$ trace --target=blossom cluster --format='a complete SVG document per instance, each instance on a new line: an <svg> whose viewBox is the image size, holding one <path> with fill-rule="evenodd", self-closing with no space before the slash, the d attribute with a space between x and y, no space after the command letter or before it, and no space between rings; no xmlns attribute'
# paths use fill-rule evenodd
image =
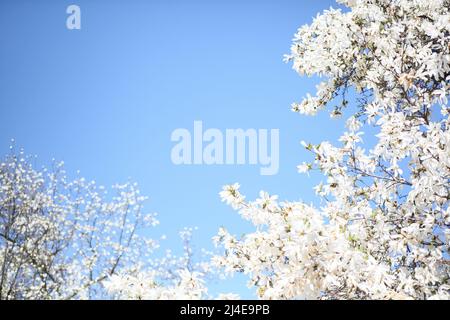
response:
<svg viewBox="0 0 450 320"><path fill-rule="evenodd" d="M348 10L327 10L317 16L311 24L300 28L294 38L291 52L286 58L300 75L317 75L324 79L317 87L317 94L293 105L293 110L302 114L313 115L340 99L340 104L331 111L332 116L351 113L347 121L347 129L340 138L341 145L336 146L326 141L316 144L302 143L315 156L312 162L299 165L300 173L318 169L327 179L315 187L316 194L323 200L320 208L298 202L278 202L277 197L263 192L256 201L246 201L237 184L224 187L220 197L256 226L256 231L238 239L222 228L215 240L224 247L224 255L215 257L215 263L229 272L241 272L248 274L260 297L266 299L450 299L450 259L449 255L450 221L450 109L448 102L450 83L450 2L445 0L396 0L342 0ZM363 128L377 131L375 145L363 144ZM351 94L355 96L357 111L348 108Z"/></svg>
<svg viewBox="0 0 450 320"><path fill-rule="evenodd" d="M103 281L130 265L150 259L150 254L158 245L155 240L141 236L141 232L158 224L155 214L147 214L142 211L143 202L147 199L140 195L136 184L129 183L114 186L111 194L104 188L81 177L71 180L67 178L62 163L55 163L52 169L35 170L32 165L32 159L19 152L13 151L0 165L0 299L64 299L104 297L104 291L101 285Z"/></svg>

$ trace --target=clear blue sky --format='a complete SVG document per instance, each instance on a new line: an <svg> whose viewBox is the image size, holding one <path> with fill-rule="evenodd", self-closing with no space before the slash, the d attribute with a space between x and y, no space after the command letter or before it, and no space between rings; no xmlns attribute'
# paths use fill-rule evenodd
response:
<svg viewBox="0 0 450 320"><path fill-rule="evenodd" d="M318 12L336 5L331 1L294 1L182 0L128 1L74 0L36 1L2 0L0 4L0 148L2 154L7 153L11 138L29 154L38 155L40 164L48 164L51 158L65 161L67 172L72 173L79 169L84 176L106 186L130 180L139 182L142 193L150 197L145 210L159 213L161 224L155 231L155 238L164 233L169 237L164 247L181 247L176 233L184 226L199 226L194 238L196 247L211 248L211 238L222 224L236 234L251 230L238 214L221 202L218 193L224 184L238 182L249 199L255 198L261 189L280 195L280 199L316 201L312 189L319 177L296 174L296 165L311 158L300 145L300 139L315 142L326 140L334 141L343 127L342 121L333 121L326 112L314 118L302 117L290 111L290 104L301 99L308 92L314 92L315 79L301 78L282 60L283 54L288 53L293 35L298 27L311 21ZM205 128L253 128L280 128L280 170L276 176L260 176L258 166L174 166L169 155L174 143L170 141L171 132L178 127L192 129L194 120L202 120ZM82 14L82 30L66 29L66 7L71 4L79 4ZM245 298L252 295L238 287L243 284L242 277L219 285L225 291L239 291Z"/></svg>

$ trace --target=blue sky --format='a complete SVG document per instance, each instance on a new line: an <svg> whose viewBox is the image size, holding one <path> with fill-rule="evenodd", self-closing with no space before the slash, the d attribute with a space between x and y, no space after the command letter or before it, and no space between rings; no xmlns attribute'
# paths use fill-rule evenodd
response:
<svg viewBox="0 0 450 320"><path fill-rule="evenodd" d="M29 154L38 155L38 163L44 165L54 158L65 161L68 173L80 170L82 175L106 186L130 180L138 182L142 193L150 197L145 210L159 213L160 224L153 236L168 235L164 247L180 248L177 232L185 226L198 226L194 239L196 247L212 248L210 239L222 225L237 235L251 230L238 214L221 202L218 193L224 184L239 182L246 197L253 200L261 188L284 199L317 202L312 189L319 177L296 174L296 165L311 158L298 142L302 140L317 142L324 140L335 141L343 127L342 121L331 120L326 112L314 118L302 117L290 111L290 104L313 91L316 79L299 77L282 59L289 50L292 37L299 26L310 22L318 12L335 5L333 1L239 1L235 0L205 1L196 0L114 1L91 0L55 1L25 1L12 0L0 2L0 120L0 148L2 155L7 153L11 138ZM258 166L176 166L171 162L170 153L174 143L170 141L171 132L178 128L192 129L194 120L202 120L205 128L280 129L280 170L276 176L260 176ZM71 4L79 5L82 13L82 30L66 29L66 7ZM222 291L238 291L246 298L253 296L242 288L243 277L217 284Z"/></svg>

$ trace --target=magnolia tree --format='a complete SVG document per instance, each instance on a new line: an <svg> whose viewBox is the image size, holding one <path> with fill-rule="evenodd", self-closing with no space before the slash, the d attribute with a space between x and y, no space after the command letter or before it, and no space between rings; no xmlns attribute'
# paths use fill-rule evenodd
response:
<svg viewBox="0 0 450 320"><path fill-rule="evenodd" d="M115 185L110 193L104 188L82 178L68 179L61 162L56 164L50 169L37 170L31 165L33 159L13 150L0 165L0 299L95 299L99 298L128 299L202 299L213 298L209 294L205 283L218 275L209 262L212 253L201 249L201 258L196 258L192 243L193 228L185 228L180 233L183 245L183 253L178 256L167 250L164 256L157 258L158 241L147 237L151 229L159 223L155 214L142 212L147 197L141 196L136 184ZM238 295L222 294L217 298L236 299Z"/></svg>
<svg viewBox="0 0 450 320"><path fill-rule="evenodd" d="M176 298L175 293L184 298L198 298L203 292L203 276L208 264L193 265L190 243L191 229L186 229L181 233L185 247L185 256L175 257L169 253L162 259L151 259L151 254L158 246L157 241L144 236L150 228L158 224L155 214L145 214L142 209L145 198L139 194L136 184L115 185L111 195L103 188L80 177L71 181L66 176L62 163L54 165L51 170L43 169L39 171L33 168L31 159L13 150L0 166L0 299L82 299L105 298ZM129 288L134 280L136 285L144 274L149 276L144 286L135 285L133 294ZM151 294L141 292L148 287L156 288ZM185 288L182 294L171 287ZM157 286L156 281L161 281Z"/></svg>
<svg viewBox="0 0 450 320"><path fill-rule="evenodd" d="M113 189L114 194L108 196L105 189L80 177L72 181L66 177L62 164L55 164L52 170L35 170L31 164L31 159L13 151L0 166L0 299L65 299L102 297L101 283L126 267L136 264L140 257L147 257L157 244L154 240L140 237L137 231L158 224L154 214L144 214L141 207L146 197L140 196L135 184L116 185Z"/></svg>
<svg viewBox="0 0 450 320"><path fill-rule="evenodd" d="M448 100L450 81L450 0L343 0L344 11L331 9L318 16L312 23L299 29L287 59L301 75L317 75L325 79L317 86L317 94L292 105L293 111L312 116L337 100L341 103L330 112L333 117L351 113L349 100L355 101L355 111L347 119L347 131L340 137L341 145L335 146L326 141L316 144L302 143L315 156L313 161L299 165L299 172L321 171L327 179L314 188L324 204L319 208L299 202L279 202L277 197L262 191L258 200L246 201L237 184L225 186L220 196L256 227L255 231L238 239L222 228L214 240L224 248L224 254L213 256L212 263L194 263L190 240L192 230L186 229L181 234L184 244L184 254L178 258L170 253L159 259L150 259L157 242L144 236L141 230L157 224L155 215L142 213L143 198L134 184L118 185L113 188L116 195L108 195L104 189L82 179L68 180L60 164L49 170L36 171L23 155L12 153L0 166L0 299L62 299L108 297L123 299L196 299L211 298L204 281L218 274L214 266L229 273L240 272L248 274L261 299L450 299L450 257L449 253L450 221L450 124ZM375 144L364 147L362 137L364 128L377 131ZM218 295L222 299L236 299L237 294Z"/></svg>
<svg viewBox="0 0 450 320"><path fill-rule="evenodd" d="M341 145L334 145L325 141L318 144L302 143L314 156L314 161L298 166L300 172L318 169L327 178L314 189L324 201L320 209L300 202L279 202L277 198L262 191L257 201L246 201L239 191L239 183L224 187L220 197L256 226L256 231L237 239L222 228L215 240L223 245L226 254L215 258L215 262L229 272L243 272L249 275L260 297L264 299L450 299L449 227L450 223L450 125L448 100L450 80L450 0L342 0L345 10L328 10L315 18L312 24L301 27L295 36L290 54L286 58L300 75L318 75L324 80L317 86L317 94L291 106L295 112L311 116L338 99L341 103L330 112L332 116L344 115L351 95L357 103L357 110L347 118L347 131L340 137ZM378 132L374 145L363 147L362 130L371 127Z"/></svg>

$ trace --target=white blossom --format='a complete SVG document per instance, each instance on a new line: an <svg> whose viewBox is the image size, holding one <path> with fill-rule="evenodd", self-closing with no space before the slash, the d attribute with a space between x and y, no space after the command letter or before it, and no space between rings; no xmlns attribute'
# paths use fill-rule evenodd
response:
<svg viewBox="0 0 450 320"><path fill-rule="evenodd" d="M286 58L300 75L316 75L326 79L318 85L316 94L292 105L293 110L302 114L313 115L341 98L342 103L331 111L333 116L345 114L349 102L346 98L350 89L355 90L357 111L348 118L346 125L349 130L340 136L341 147L325 141L317 145L302 142L303 146L314 154L314 162L298 165L300 173L318 168L327 179L314 188L323 199L323 206L319 208L299 202L277 203L275 197L266 207L267 195L263 192L255 202L246 202L241 194L228 192L226 199L244 218L253 222L256 228L255 232L236 238L223 229L217 239L224 247L224 254L213 261L227 272L242 272L250 276L250 284L256 286L259 298L268 299L450 299L449 217L450 187L450 125L448 99L450 83L450 2L446 0L400 0L396 1L342 0L348 11L329 9L318 15L310 25L302 26L295 36L290 54ZM376 131L376 143L363 148L362 131L370 127Z"/></svg>

